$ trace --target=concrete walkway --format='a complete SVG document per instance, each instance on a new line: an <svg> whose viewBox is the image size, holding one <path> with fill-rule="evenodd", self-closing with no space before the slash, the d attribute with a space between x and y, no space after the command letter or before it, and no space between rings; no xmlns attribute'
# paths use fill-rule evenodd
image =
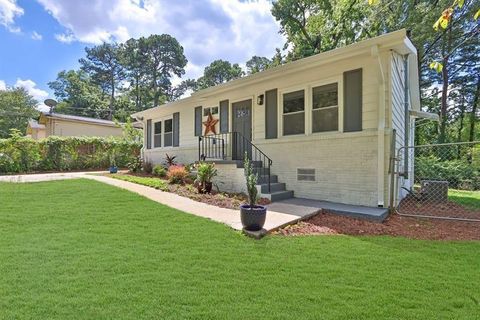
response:
<svg viewBox="0 0 480 320"><path fill-rule="evenodd" d="M208 218L214 221L223 223L237 230L242 230L239 210L221 208L211 205L195 201L188 198L177 195L173 193L165 192L149 187L100 175L92 175L92 172L85 173L79 172L74 173L62 173L40 174L9 176L0 176L0 181L11 182L36 182L69 179L82 178L86 178L104 183L136 193L149 199L168 206L197 216ZM293 223L299 220L299 216L269 210L264 228L267 232L274 230L282 226Z"/></svg>

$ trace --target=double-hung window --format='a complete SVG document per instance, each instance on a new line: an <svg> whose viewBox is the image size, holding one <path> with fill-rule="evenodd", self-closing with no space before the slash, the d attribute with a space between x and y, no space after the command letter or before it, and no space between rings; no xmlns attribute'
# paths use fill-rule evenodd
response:
<svg viewBox="0 0 480 320"><path fill-rule="evenodd" d="M305 134L305 90L300 90L283 94L283 135Z"/></svg>
<svg viewBox="0 0 480 320"><path fill-rule="evenodd" d="M153 144L154 148L162 147L161 146L161 142L162 126L162 122L160 121L154 123L154 146Z"/></svg>
<svg viewBox="0 0 480 320"><path fill-rule="evenodd" d="M338 84L335 83L312 88L312 132L317 132L338 131Z"/></svg>
<svg viewBox="0 0 480 320"><path fill-rule="evenodd" d="M164 120L164 147L174 146L173 145L173 120L171 119L166 119L168 120Z"/></svg>

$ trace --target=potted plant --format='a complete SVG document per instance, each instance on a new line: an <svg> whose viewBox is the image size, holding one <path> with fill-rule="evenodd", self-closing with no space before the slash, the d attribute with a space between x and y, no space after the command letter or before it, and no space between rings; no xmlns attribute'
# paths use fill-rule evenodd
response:
<svg viewBox="0 0 480 320"><path fill-rule="evenodd" d="M116 155L114 151L112 151L110 155L110 164L109 171L112 175L113 174L118 172L118 168L116 164Z"/></svg>
<svg viewBox="0 0 480 320"><path fill-rule="evenodd" d="M215 176L217 176L217 170L214 163L209 163L201 162L197 167L197 176L195 180L195 184L199 193L211 193L213 183L212 181Z"/></svg>
<svg viewBox="0 0 480 320"><path fill-rule="evenodd" d="M249 202L248 204L244 204L240 206L241 217L241 221L244 229L250 231L258 231L262 229L266 220L266 216L267 208L263 206L257 204L258 197L257 182L258 177L253 171L253 167L248 157L245 153L244 162L244 169L246 180L247 193Z"/></svg>

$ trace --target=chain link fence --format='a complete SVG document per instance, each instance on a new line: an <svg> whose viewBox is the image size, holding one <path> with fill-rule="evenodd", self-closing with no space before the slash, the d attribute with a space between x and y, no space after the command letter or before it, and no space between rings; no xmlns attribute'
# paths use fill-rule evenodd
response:
<svg viewBox="0 0 480 320"><path fill-rule="evenodd" d="M456 143L412 146L399 148L397 156L397 205L396 210L399 215L479 222L480 222L480 142L468 142L466 143Z"/></svg>

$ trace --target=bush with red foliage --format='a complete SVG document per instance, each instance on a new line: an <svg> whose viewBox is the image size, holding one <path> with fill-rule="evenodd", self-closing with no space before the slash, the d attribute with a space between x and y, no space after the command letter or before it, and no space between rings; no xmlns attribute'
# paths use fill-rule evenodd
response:
<svg viewBox="0 0 480 320"><path fill-rule="evenodd" d="M189 174L185 167L181 165L173 165L169 167L167 174L167 176L169 183L174 184L184 184L189 177Z"/></svg>

